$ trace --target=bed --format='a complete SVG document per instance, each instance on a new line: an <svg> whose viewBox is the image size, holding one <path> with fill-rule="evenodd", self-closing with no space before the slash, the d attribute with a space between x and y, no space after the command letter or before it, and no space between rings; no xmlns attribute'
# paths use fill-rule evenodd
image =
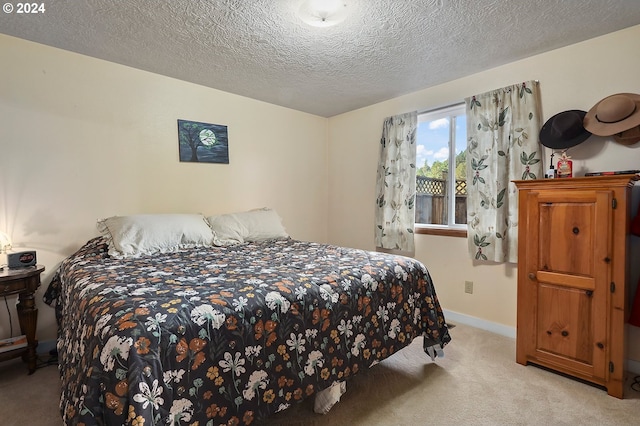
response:
<svg viewBox="0 0 640 426"><path fill-rule="evenodd" d="M217 238L217 244L179 244L171 249L129 256L113 256L113 234L93 238L62 262L45 294L45 301L55 307L59 326L58 353L62 387L60 407L65 425L251 424L344 381L406 347L415 337L423 336L425 351L432 355L451 340L428 270L420 261L406 257L296 240L282 234L275 238L245 238L230 245Z"/></svg>

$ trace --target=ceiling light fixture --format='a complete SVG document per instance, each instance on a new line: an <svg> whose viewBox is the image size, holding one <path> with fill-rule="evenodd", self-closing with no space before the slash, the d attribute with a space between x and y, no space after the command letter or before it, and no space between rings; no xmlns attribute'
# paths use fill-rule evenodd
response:
<svg viewBox="0 0 640 426"><path fill-rule="evenodd" d="M305 0L302 4L299 11L301 19L308 25L319 27L327 27L335 25L343 21L346 16L347 7L344 0Z"/></svg>

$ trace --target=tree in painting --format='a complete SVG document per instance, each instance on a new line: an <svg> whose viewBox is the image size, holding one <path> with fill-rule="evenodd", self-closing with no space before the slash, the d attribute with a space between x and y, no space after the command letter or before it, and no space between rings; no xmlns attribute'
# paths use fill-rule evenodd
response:
<svg viewBox="0 0 640 426"><path fill-rule="evenodd" d="M228 141L227 126L204 123L182 120L178 120L178 133L179 141L180 161L193 162L200 162L229 163L228 150Z"/></svg>

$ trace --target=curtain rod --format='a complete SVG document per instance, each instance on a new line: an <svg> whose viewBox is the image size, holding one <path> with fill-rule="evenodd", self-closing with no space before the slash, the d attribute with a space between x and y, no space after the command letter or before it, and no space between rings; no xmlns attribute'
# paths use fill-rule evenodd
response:
<svg viewBox="0 0 640 426"><path fill-rule="evenodd" d="M442 106L431 109L421 110L423 111L417 111L418 115L427 113L431 113L440 111L466 104L465 103L464 99L462 101Z"/></svg>
<svg viewBox="0 0 640 426"><path fill-rule="evenodd" d="M434 112L438 112L438 111L464 104L465 102L464 100L462 101L438 107L431 109L422 110L417 112L419 115L422 114ZM534 84L539 84L539 80L535 79L536 80L533 80ZM524 83L526 82L521 82Z"/></svg>

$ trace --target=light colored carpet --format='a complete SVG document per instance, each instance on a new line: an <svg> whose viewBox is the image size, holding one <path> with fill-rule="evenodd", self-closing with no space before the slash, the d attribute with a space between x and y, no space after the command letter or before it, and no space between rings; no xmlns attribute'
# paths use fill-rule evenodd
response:
<svg viewBox="0 0 640 426"><path fill-rule="evenodd" d="M422 351L422 339L416 339L411 345L370 370L355 377L347 383L347 392L326 416L313 413L313 400L306 401L272 417L262 424L271 426L284 425L540 425L640 425L640 393L630 387L635 374L629 373L623 401L612 397L602 389L532 366L523 367L515 362L515 340L464 325L459 325L451 330L452 342L445 349L445 356L432 363ZM59 381L56 366L40 368L31 376L26 375L26 366L17 360L0 363L0 425L18 425L59 426L61 422L58 409Z"/></svg>

